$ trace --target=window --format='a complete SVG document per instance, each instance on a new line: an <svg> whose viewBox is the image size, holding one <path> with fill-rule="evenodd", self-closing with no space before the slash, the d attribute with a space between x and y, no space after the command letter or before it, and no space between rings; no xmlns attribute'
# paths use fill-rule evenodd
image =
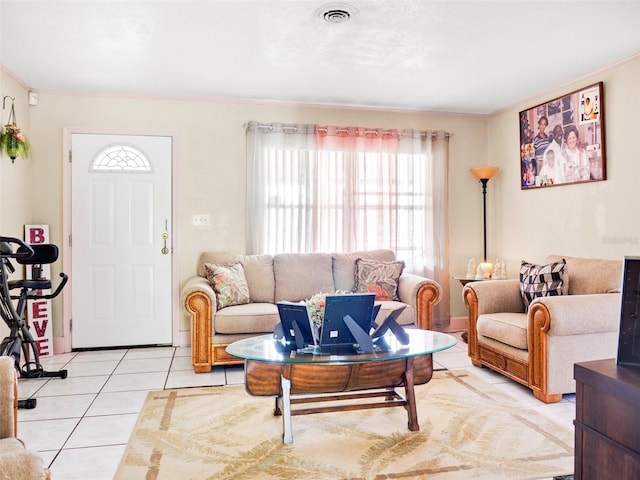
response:
<svg viewBox="0 0 640 480"><path fill-rule="evenodd" d="M91 163L90 167L90 171L95 172L133 172L131 171L149 173L152 171L150 162L144 154L136 148L125 144L109 145L97 154Z"/></svg>
<svg viewBox="0 0 640 480"><path fill-rule="evenodd" d="M448 135L410 130L403 131L346 127L323 127L308 125L259 124L252 121L247 127L247 253L316 252L344 252L382 248L394 249L398 258L405 261L408 270L435 278L433 272L446 266L446 204Z"/></svg>

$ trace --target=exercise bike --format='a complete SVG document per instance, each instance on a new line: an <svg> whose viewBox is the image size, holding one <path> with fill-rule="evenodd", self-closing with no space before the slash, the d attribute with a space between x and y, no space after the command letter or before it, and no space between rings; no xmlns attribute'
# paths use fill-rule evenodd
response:
<svg viewBox="0 0 640 480"><path fill-rule="evenodd" d="M25 312L28 300L52 299L59 295L67 282L69 276L60 272L61 281L53 293L45 295L41 292L52 289L51 280L41 278L41 266L55 262L58 257L58 248L52 244L38 244L30 245L17 238L0 236L0 315L10 329L10 334L0 342L0 355L13 358L16 369L22 378L58 377L63 379L67 377L67 370L51 371L45 371L40 362L37 345L30 332L30 328L25 319ZM15 272L11 259L22 265L33 265L31 279L9 280L9 275ZM35 408L37 399L27 399L19 402L19 408ZM10 294L14 290L19 290L19 294ZM20 365L23 358L24 364Z"/></svg>

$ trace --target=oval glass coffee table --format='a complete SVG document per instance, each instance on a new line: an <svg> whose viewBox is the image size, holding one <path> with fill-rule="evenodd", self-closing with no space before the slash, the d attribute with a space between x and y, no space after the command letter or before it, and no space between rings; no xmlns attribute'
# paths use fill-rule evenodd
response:
<svg viewBox="0 0 640 480"><path fill-rule="evenodd" d="M449 348L456 344L456 338L444 333L411 328L406 330L409 336L409 343L402 346L390 332L374 341L374 353L357 353L351 347L338 352L324 353L318 347L299 350L267 334L237 341L229 345L225 350L231 355L245 359L245 386L248 393L255 396L276 396L275 414L283 416L283 442L289 444L293 442L291 416L336 411L404 406L408 413L408 428L412 431L419 430L415 401L414 386L426 383L431 380L433 369L432 354ZM304 408L291 408L299 404L315 404ZM404 387L404 396L396 391L396 387Z"/></svg>

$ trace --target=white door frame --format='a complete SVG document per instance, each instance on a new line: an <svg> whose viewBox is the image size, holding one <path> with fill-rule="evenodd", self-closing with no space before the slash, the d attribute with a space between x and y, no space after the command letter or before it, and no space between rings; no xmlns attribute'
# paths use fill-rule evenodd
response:
<svg viewBox="0 0 640 480"><path fill-rule="evenodd" d="M62 156L63 172L63 238L61 249L63 258L63 271L72 272L72 251L69 241L71 233L71 203L72 171L69 156L72 146L72 134L99 134L145 136L163 136L172 138L171 166L172 176L171 180L172 200L172 224L171 246L172 250L171 283L172 299L171 303L172 339L173 346L180 346L179 323L179 282L178 241L176 217L177 166L176 155L176 132L85 128L63 127L63 152ZM54 341L54 349L57 353L62 352L66 353L72 350L71 326L72 304L71 285L67 285L63 293L63 335L62 343ZM69 276L69 284L73 282L73 276Z"/></svg>

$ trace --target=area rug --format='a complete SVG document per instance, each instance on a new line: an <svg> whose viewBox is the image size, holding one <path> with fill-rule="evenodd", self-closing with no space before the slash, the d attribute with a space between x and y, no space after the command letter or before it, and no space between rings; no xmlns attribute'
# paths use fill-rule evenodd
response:
<svg viewBox="0 0 640 480"><path fill-rule="evenodd" d="M293 445L282 444L282 418L273 416L274 398L250 397L242 386L232 386L168 390L149 393L115 476L115 480L294 479L352 479L356 480L401 479L459 480L464 479L540 479L573 473L573 431L522 405L470 372L461 370L435 372L432 381L416 388L419 431L413 433L407 429L407 411L403 408L387 408L293 416Z"/></svg>

